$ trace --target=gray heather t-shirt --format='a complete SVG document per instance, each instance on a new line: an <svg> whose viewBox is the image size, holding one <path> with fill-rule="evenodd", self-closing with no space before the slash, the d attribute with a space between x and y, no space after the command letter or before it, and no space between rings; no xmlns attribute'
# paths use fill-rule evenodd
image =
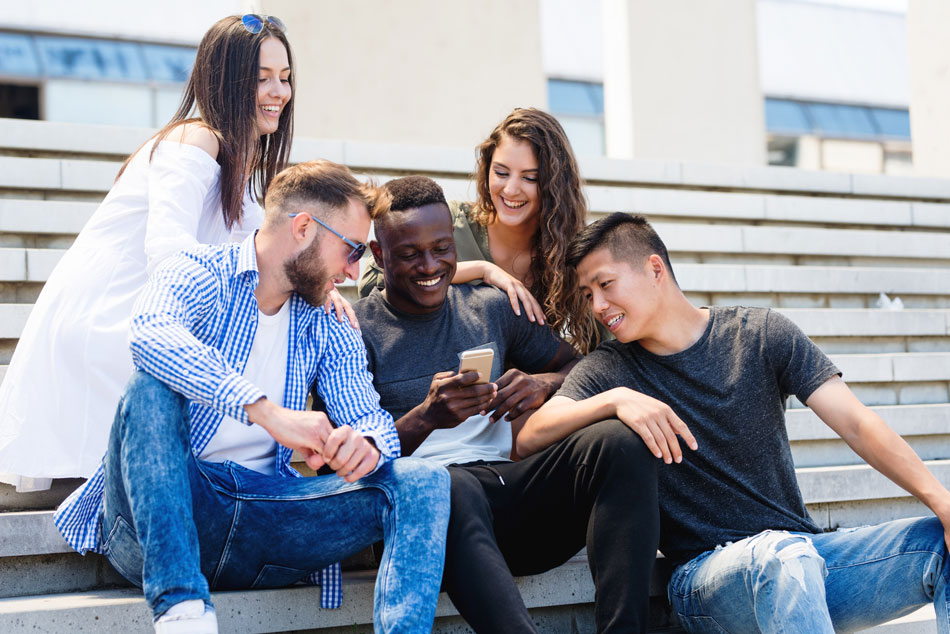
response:
<svg viewBox="0 0 950 634"><path fill-rule="evenodd" d="M385 300L378 288L354 304L366 346L369 369L382 406L397 420L425 400L434 374L444 371L458 371L462 351L479 348L490 348L495 351L490 381L496 381L507 368L514 367L529 373L541 371L553 358L560 344L549 328L530 322L523 311L520 317L514 314L507 296L493 286L451 285L446 300L439 310L425 315L412 315L397 310ZM507 421L489 422L488 417L475 415L454 428L434 431L412 455L434 459L444 465L482 460L490 461L507 460L511 449L511 427Z"/></svg>
<svg viewBox="0 0 950 634"><path fill-rule="evenodd" d="M577 401L623 385L667 403L686 424L697 439L698 449L692 452L681 442L684 458L681 464L659 465L659 485L661 520L660 549L676 566L720 544L745 538L767 529L820 532L807 513L797 482L785 427L784 410L787 396L794 393L803 403L821 384L841 372L785 315L764 308L712 307L707 328L698 341L686 350L665 357L652 354L636 343L606 342L575 366L557 394Z"/></svg>

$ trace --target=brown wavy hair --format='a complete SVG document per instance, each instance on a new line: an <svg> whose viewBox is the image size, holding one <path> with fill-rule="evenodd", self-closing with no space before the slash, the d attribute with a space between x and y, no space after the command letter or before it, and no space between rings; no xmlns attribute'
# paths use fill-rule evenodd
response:
<svg viewBox="0 0 950 634"><path fill-rule="evenodd" d="M228 229L241 220L244 194L249 178L253 194L262 200L271 181L288 163L292 134L294 91L294 67L291 48L285 34L266 20L260 32L252 34L243 27L241 16L229 16L218 21L205 33L199 45L194 66L186 85L180 105L170 121L154 137L153 156L158 143L180 124L193 122L207 127L218 138L219 146L217 161L221 166L220 189L222 212ZM254 136L254 126L256 121L260 47L264 39L277 38L286 48L291 70L289 77L292 96L282 110L276 131L271 135ZM120 178L135 153L124 162L116 178Z"/></svg>
<svg viewBox="0 0 950 634"><path fill-rule="evenodd" d="M538 163L538 190L540 194L539 228L531 240L530 291L541 305L547 322L559 334L566 333L579 351L586 353L596 342L596 332L590 312L577 287L576 272L566 264L567 247L571 238L585 226L586 208L578 166L568 139L562 127L552 115L534 108L515 108L477 148L478 155L475 178L477 185L477 201L471 212L472 219L486 226L495 220L496 210L491 199L488 182L494 151L504 137L528 141Z"/></svg>

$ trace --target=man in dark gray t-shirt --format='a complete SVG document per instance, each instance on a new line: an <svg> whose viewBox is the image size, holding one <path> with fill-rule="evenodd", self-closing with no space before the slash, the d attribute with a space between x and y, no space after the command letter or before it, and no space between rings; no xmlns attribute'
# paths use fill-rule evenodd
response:
<svg viewBox="0 0 950 634"><path fill-rule="evenodd" d="M648 624L649 586L659 531L655 464L642 441L619 422L588 427L519 462L510 460L513 434L525 417L559 388L575 356L570 346L556 338L548 328L515 314L506 295L492 286L451 285L456 266L452 219L440 187L428 178L415 175L386 183L377 203L376 242L371 242L372 254L384 273L386 287L355 303L380 404L394 416L404 455L422 456L447 466L452 480L450 517L443 585L458 610L476 632L535 632L535 625L511 576L540 573L564 563L586 545L596 591L595 619L598 632L645 632ZM462 351L489 347L495 353L492 369L479 385L477 372L457 372Z"/></svg>
<svg viewBox="0 0 950 634"><path fill-rule="evenodd" d="M516 440L519 453L525 456L595 422L615 417L639 435L663 463L658 473L661 520L660 549L676 565L667 593L685 628L691 632L826 632L859 630L900 616L933 601L940 632L950 632L947 539L950 522L950 494L929 472L905 441L855 398L827 357L786 317L770 309L730 307L695 308L678 289L663 242L643 218L616 213L587 227L571 241L568 258L596 318L615 335L575 366L555 396L530 417ZM870 464L929 506L938 517L901 520L871 527L823 534L809 518L798 487L785 428L784 404L791 393L808 406Z"/></svg>

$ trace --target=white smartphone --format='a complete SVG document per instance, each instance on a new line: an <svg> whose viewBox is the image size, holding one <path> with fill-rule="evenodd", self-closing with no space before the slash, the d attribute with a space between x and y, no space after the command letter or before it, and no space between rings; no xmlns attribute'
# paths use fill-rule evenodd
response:
<svg viewBox="0 0 950 634"><path fill-rule="evenodd" d="M459 370L459 374L469 371L478 371L481 375L475 384L483 384L490 381L494 353L492 349L476 349L462 352Z"/></svg>

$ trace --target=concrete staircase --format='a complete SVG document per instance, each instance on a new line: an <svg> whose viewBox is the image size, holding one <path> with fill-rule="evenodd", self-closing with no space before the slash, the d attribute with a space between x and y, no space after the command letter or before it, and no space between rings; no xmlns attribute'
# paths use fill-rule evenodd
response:
<svg viewBox="0 0 950 634"><path fill-rule="evenodd" d="M771 306L783 311L832 356L859 397L908 440L944 484L950 485L950 180L941 180L810 172L786 168L743 168L664 162L594 159L581 161L593 218L614 210L647 214L668 245L679 283L697 305L732 304ZM0 377L43 282L111 185L121 161L149 137L149 130L0 119ZM50 522L51 510L79 481L56 481L50 492L20 493L0 485L0 632L149 631L151 621L143 601L99 556L70 553ZM923 514L928 510L868 467L808 410L792 398L787 424L803 493L814 519L827 530ZM373 571L353 569L346 574L344 608L336 611L319 610L317 591L304 587L273 591L219 593L215 598L223 632L368 631L371 617ZM303 140L295 142L292 161L328 157L381 180L410 173L425 173L439 180L449 198L472 200L474 153L468 149ZM555 571L518 581L544 632L592 631L592 589L583 554ZM932 611L925 610L878 628L874 632L934 632ZM443 595L436 632L467 631ZM654 588L657 628L668 626L663 600L661 559ZM880 310L874 305L880 292L902 298L904 311ZM344 292L356 296L351 283Z"/></svg>

